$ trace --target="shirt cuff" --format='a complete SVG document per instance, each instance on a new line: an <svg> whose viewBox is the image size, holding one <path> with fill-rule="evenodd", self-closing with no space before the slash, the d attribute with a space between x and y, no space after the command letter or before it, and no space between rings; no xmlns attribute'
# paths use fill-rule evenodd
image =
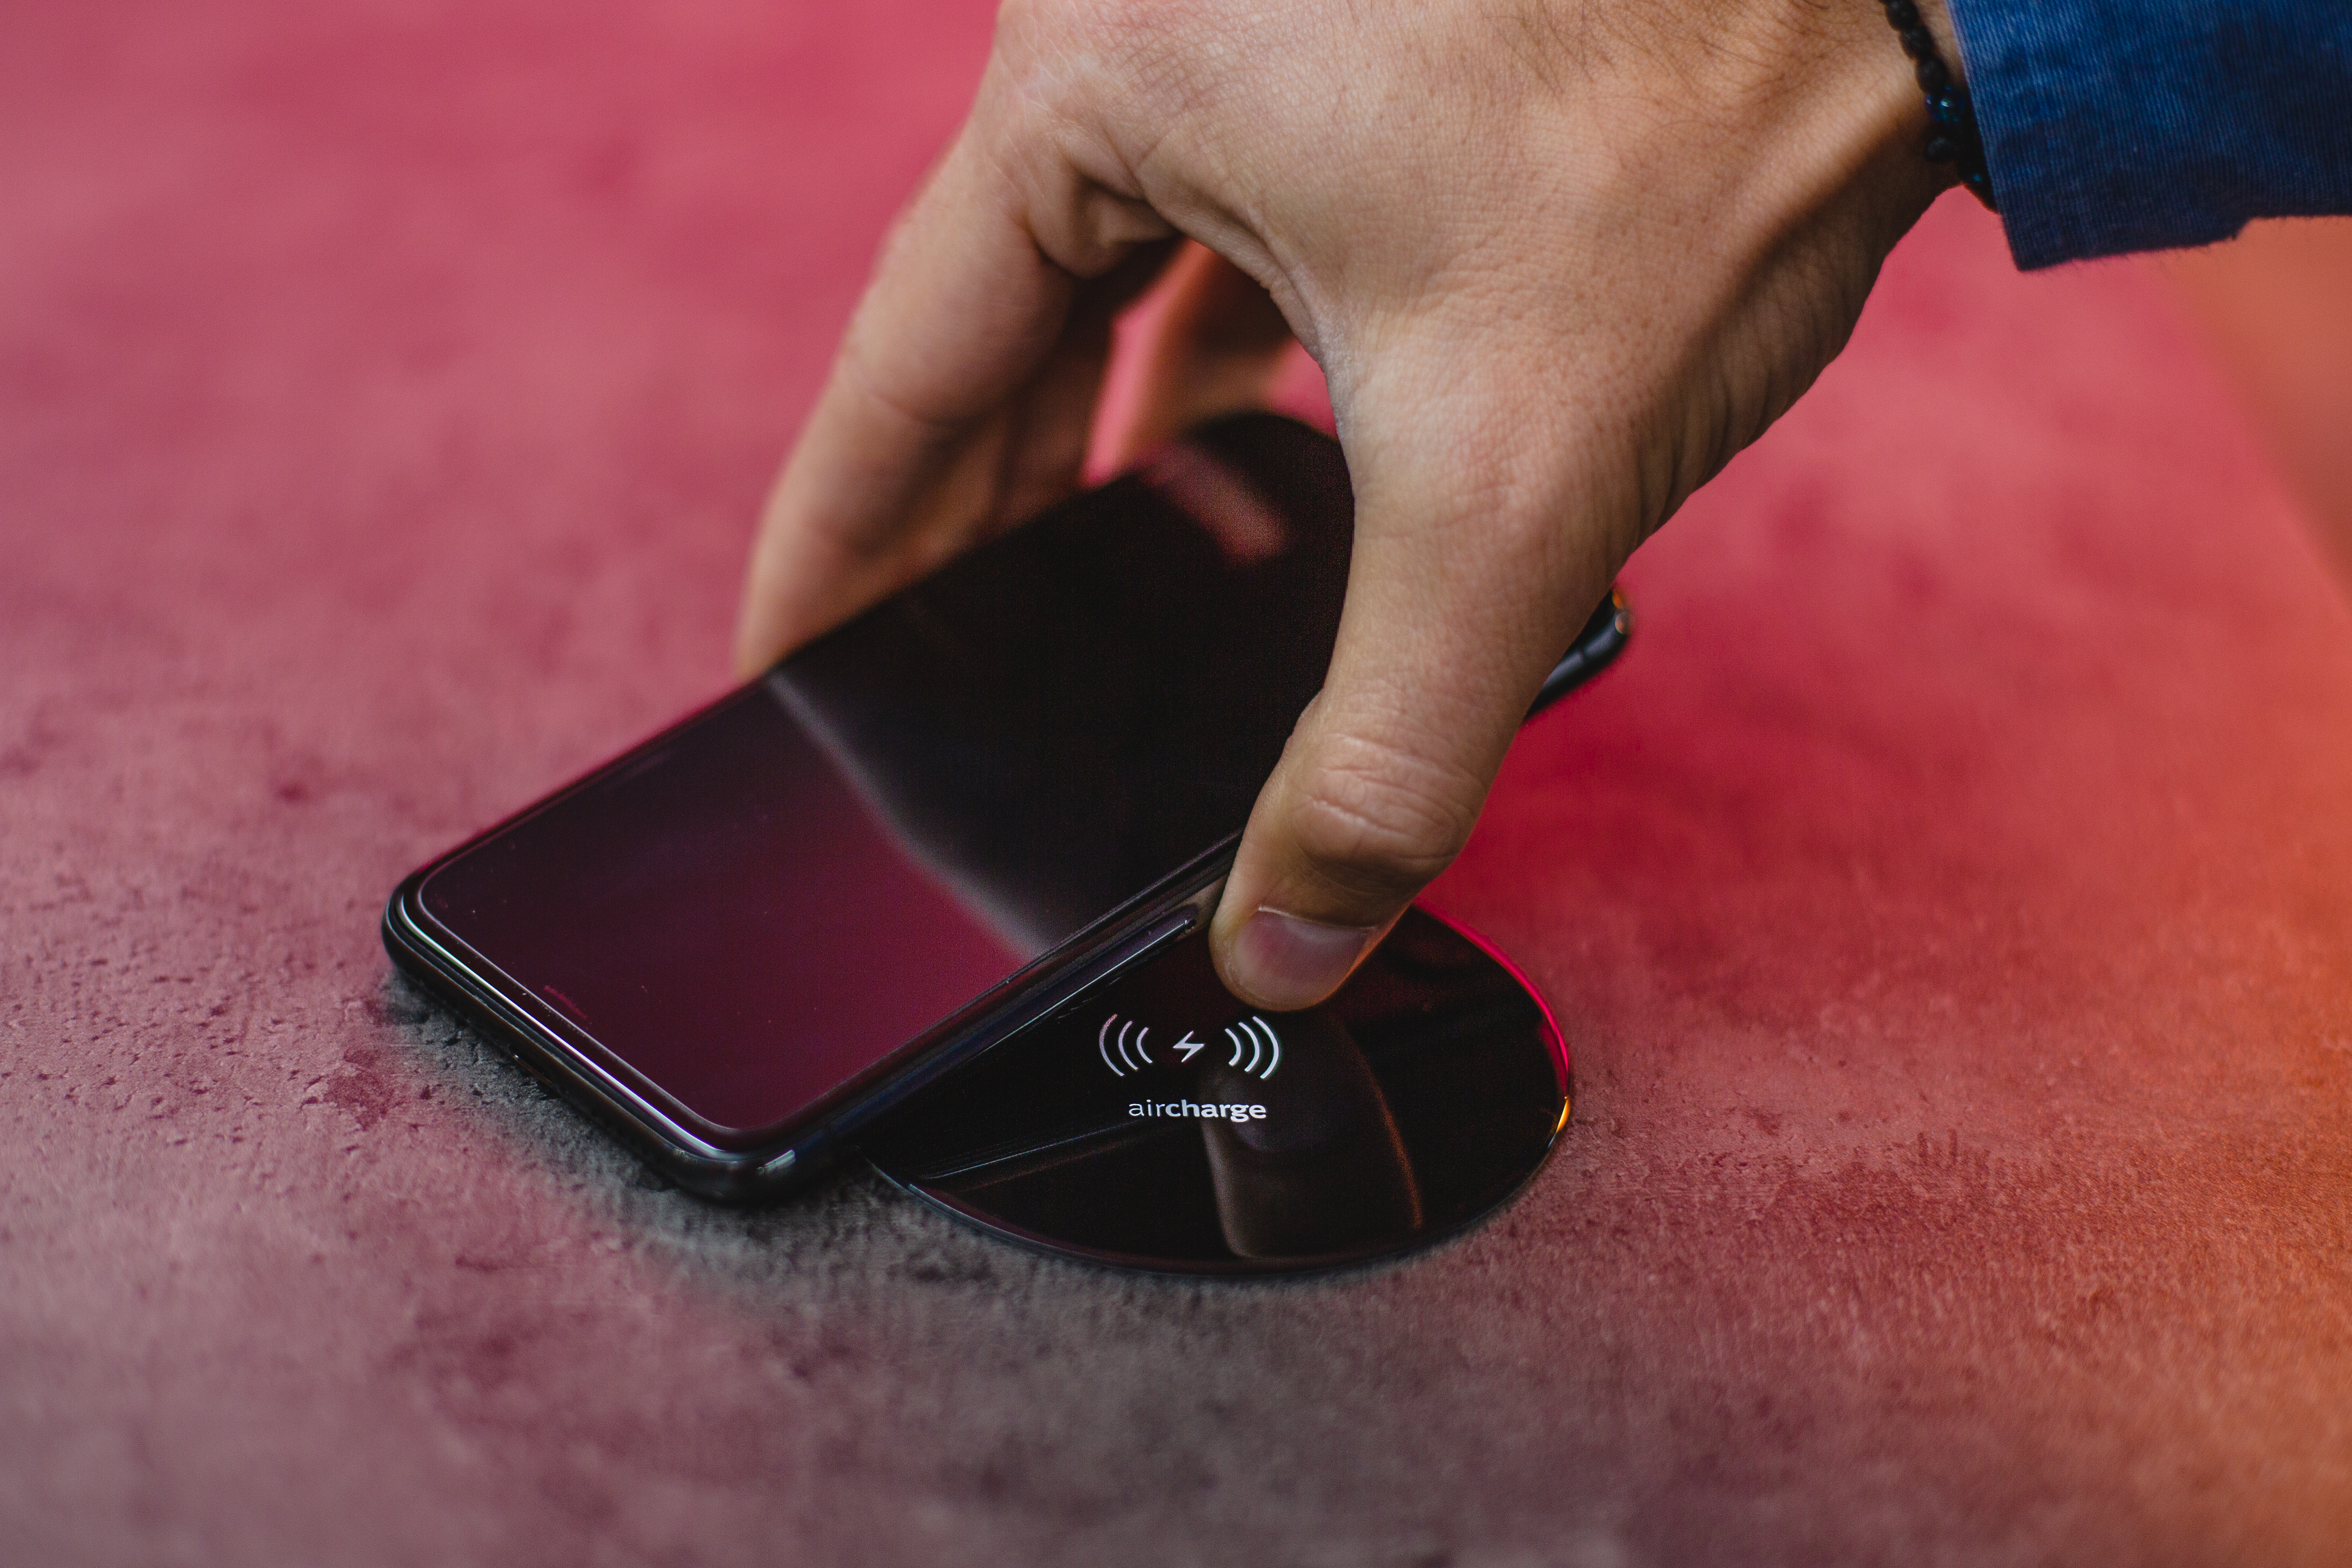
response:
<svg viewBox="0 0 2352 1568"><path fill-rule="evenodd" d="M1990 178L2018 266L2026 268L2124 252L2206 244L2231 237L2252 217L2352 213L2352 5L2301 0L1948 0L1964 75L1984 143Z"/></svg>

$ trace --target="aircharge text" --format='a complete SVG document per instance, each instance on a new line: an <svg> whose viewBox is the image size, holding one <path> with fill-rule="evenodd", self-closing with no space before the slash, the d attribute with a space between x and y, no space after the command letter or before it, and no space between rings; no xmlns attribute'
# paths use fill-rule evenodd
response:
<svg viewBox="0 0 2352 1568"><path fill-rule="evenodd" d="M1265 1105L1233 1102L1197 1102L1179 1100L1164 1102L1139 1102L1130 1104L1129 1115L1136 1118L1155 1117L1190 1118L1239 1121L1265 1119L1267 1112Z"/></svg>

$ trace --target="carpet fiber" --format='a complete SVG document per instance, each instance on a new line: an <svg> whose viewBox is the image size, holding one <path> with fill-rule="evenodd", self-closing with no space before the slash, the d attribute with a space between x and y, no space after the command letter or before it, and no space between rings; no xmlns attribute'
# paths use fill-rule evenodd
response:
<svg viewBox="0 0 2352 1568"><path fill-rule="evenodd" d="M1669 1564L2343 1562L2352 1500L2352 623L2281 487L2143 268L2014 275L1990 218L1948 201L1898 253L1846 359L1634 563L1637 640L1621 667L1529 731L1441 903L1499 940L1549 996L1577 1051L1577 1116L1533 1187L1468 1238L1395 1266L1269 1287L1127 1279L995 1246L856 1174L772 1212L733 1214L667 1191L389 975L374 919L406 868L717 690L747 527L889 215L961 110L988 37L984 4L215 3L17 5L0 69L0 1555L14 1563Z"/></svg>

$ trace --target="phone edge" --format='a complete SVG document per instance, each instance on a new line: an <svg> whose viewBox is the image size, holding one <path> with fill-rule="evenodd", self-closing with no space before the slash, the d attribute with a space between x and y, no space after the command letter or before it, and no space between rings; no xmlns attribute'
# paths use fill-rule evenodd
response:
<svg viewBox="0 0 2352 1568"><path fill-rule="evenodd" d="M994 1045L1075 1005L1207 920L1238 841L1235 835L887 1055L767 1135L737 1149L715 1142L627 1080L628 1077L515 1002L511 978L478 969L454 935L440 932L417 897L424 881L449 857L439 857L404 879L385 905L379 930L388 955L396 967L538 1079L596 1121L680 1187L721 1202L751 1203L780 1196L819 1175L851 1148L865 1126L904 1099Z"/></svg>
<svg viewBox="0 0 2352 1568"><path fill-rule="evenodd" d="M1630 641L1633 622L1630 605L1622 589L1614 584L1586 623L1575 642L1548 675L1523 721L1523 724L1591 680L1613 663Z"/></svg>

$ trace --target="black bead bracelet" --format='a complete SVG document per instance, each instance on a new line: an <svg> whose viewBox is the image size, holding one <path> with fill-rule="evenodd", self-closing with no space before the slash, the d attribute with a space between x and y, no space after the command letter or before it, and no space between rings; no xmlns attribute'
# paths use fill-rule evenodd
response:
<svg viewBox="0 0 2352 1568"><path fill-rule="evenodd" d="M1932 33L1927 29L1914 0L1881 0L1888 21L1896 32L1905 52L1915 64L1915 78L1925 95L1931 124L1922 149L1929 162L1951 164L1962 184L1989 209L1998 211L1991 189L1982 142L1968 90L1943 61Z"/></svg>

